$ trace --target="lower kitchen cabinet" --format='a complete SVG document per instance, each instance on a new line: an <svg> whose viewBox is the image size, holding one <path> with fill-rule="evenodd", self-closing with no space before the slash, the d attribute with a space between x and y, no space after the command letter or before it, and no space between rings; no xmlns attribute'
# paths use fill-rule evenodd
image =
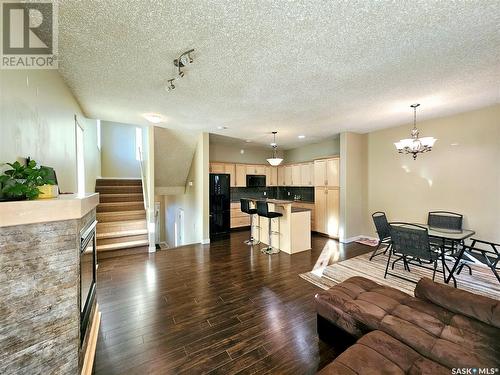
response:
<svg viewBox="0 0 500 375"><path fill-rule="evenodd" d="M240 203L238 202L232 202L230 208L230 228L236 228L241 227L250 226L250 215L246 214L241 211Z"/></svg>
<svg viewBox="0 0 500 375"><path fill-rule="evenodd" d="M339 192L340 192L339 188L325 187L315 188L315 231L328 235L328 236L338 238L339 222L339 198L340 200Z"/></svg>

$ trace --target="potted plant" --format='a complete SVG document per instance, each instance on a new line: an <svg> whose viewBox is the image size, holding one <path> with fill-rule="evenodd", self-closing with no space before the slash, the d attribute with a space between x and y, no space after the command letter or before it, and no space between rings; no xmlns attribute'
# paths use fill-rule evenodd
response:
<svg viewBox="0 0 500 375"><path fill-rule="evenodd" d="M55 181L48 177L51 169L37 165L36 161L31 160L25 165L23 165L17 161L13 163L8 163L6 164L12 168L5 171L0 177L0 200L28 200L37 199L41 193L40 187L44 185L54 185Z"/></svg>

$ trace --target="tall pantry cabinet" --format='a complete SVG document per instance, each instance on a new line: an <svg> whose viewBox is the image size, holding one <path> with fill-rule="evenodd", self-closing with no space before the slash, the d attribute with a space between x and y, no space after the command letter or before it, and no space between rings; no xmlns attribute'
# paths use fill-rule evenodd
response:
<svg viewBox="0 0 500 375"><path fill-rule="evenodd" d="M332 237L338 237L339 223L340 192L339 187L339 158L329 158L314 161L314 174L315 196L315 226L314 230Z"/></svg>

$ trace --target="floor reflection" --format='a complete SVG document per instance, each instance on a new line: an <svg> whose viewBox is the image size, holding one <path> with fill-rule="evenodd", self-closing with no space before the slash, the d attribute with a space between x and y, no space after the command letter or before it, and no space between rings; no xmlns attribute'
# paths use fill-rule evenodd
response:
<svg viewBox="0 0 500 375"><path fill-rule="evenodd" d="M317 275L321 276L325 268L329 265L339 261L343 253L342 245L338 241L330 239L325 244L313 268L312 272Z"/></svg>

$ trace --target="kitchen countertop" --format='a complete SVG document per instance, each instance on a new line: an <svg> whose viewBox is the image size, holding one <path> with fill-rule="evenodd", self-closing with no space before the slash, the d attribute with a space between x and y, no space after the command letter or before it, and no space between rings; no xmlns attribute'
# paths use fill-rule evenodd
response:
<svg viewBox="0 0 500 375"><path fill-rule="evenodd" d="M312 201L298 200L283 200L268 198L252 198L244 197L244 199L246 199L254 201L260 200L264 200L270 203L285 204L290 203L299 203L310 204L314 204L314 202ZM231 201L231 203L239 203L240 201L238 200L236 201Z"/></svg>
<svg viewBox="0 0 500 375"><path fill-rule="evenodd" d="M0 227L1 227L58 221L76 219L80 218L96 207L99 203L99 193L90 193L85 195L71 194L64 194L52 199L43 199L20 201L14 201L0 202Z"/></svg>
<svg viewBox="0 0 500 375"><path fill-rule="evenodd" d="M294 213L303 212L309 211L310 213L312 210L308 208L302 208L296 207L292 207L292 211L290 212Z"/></svg>

